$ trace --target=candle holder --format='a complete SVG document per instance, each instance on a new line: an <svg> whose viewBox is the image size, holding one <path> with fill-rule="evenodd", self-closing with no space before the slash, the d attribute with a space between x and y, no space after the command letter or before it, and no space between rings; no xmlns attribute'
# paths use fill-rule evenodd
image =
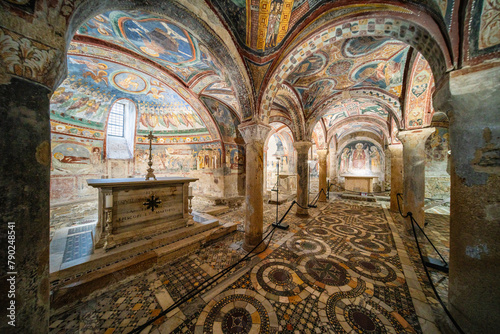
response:
<svg viewBox="0 0 500 334"><path fill-rule="evenodd" d="M192 200L194 196L193 195L189 195L188 197L189 203L188 209L188 213L191 214L193 210L192 209Z"/></svg>

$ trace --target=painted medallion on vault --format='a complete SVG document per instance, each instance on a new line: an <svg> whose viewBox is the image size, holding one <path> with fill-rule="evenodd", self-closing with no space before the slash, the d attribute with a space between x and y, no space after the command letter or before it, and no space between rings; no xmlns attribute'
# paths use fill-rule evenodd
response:
<svg viewBox="0 0 500 334"><path fill-rule="evenodd" d="M195 55L196 51L192 40L188 33L184 30L175 25L164 20L154 19L136 19L128 17L120 17L117 21L120 33L125 40L146 55L164 60L175 64L179 64L195 60Z"/></svg>

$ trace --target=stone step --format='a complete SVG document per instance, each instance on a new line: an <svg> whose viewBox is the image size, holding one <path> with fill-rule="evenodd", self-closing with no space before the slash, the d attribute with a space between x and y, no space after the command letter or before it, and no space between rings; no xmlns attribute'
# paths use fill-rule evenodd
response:
<svg viewBox="0 0 500 334"><path fill-rule="evenodd" d="M424 206L424 211L435 207L443 205L445 203L449 203L450 201L450 197L447 198L438 200L434 200L428 203Z"/></svg>
<svg viewBox="0 0 500 334"><path fill-rule="evenodd" d="M203 210L203 213L215 216L223 214L229 211L229 206L221 205L215 205L217 206L210 207Z"/></svg>
<svg viewBox="0 0 500 334"><path fill-rule="evenodd" d="M115 284L126 278L140 273L153 267L171 262L181 257L192 253L203 246L206 243L217 239L236 230L237 224L231 222L220 226L216 220L216 225L212 220L205 224L209 228L201 232L171 243L165 246L154 249L126 260L115 263L67 281L53 289L51 297L51 307L57 314L67 309L68 305L73 304L95 292L109 287L111 284Z"/></svg>
<svg viewBox="0 0 500 334"><path fill-rule="evenodd" d="M154 249L197 234L201 233L219 226L218 220L214 219L201 222L194 222L192 226L185 227L166 233L157 235L153 237L128 244L106 251L102 249L97 249L94 254L84 260L83 264L81 259L67 262L62 264L60 270L50 274L50 281L62 280L80 273L89 271L112 264L125 258L149 251Z"/></svg>

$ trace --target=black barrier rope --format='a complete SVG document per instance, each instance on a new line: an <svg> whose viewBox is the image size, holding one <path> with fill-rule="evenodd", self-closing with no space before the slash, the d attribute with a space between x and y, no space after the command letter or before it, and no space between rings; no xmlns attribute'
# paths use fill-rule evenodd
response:
<svg viewBox="0 0 500 334"><path fill-rule="evenodd" d="M296 205L304 209L308 209L301 206L294 200L283 216L279 221L254 248L245 255L242 259L220 271L220 272L202 282L199 286L193 289L188 292L176 302L165 310L160 313L155 317L144 324L134 329L131 333L139 333L160 318L167 314L187 301L200 293L206 288L215 283L227 273L244 261L249 261L266 250L271 242L272 238L277 227L280 226L283 221L286 217L293 206ZM270 238L264 249L258 253L251 255L253 251L257 249L270 235Z"/></svg>
<svg viewBox="0 0 500 334"><path fill-rule="evenodd" d="M323 188L322 188L314 198L312 202L310 203L312 204L308 204L308 207L316 208L318 206L316 205L319 198L320 194L323 193L326 195L326 194Z"/></svg>
<svg viewBox="0 0 500 334"><path fill-rule="evenodd" d="M465 334L465 333L458 324L449 311L445 305L436 289L432 280L429 272L424 260L416 232L415 225L419 227L421 231L442 259L446 266L448 265L441 255L434 246L433 244L422 229L418 224L414 218L412 212L408 211L406 215L403 215L400 206L399 198L403 199L401 193L397 193L397 200L398 208L400 215L404 218L410 217L411 222L412 224L412 228L418 251L420 258L424 268L425 272L430 283L431 287L439 302L450 319L454 325L461 334Z"/></svg>

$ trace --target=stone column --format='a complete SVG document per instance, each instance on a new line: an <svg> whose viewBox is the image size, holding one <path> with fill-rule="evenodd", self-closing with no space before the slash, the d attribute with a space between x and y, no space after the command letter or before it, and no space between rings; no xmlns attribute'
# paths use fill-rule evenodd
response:
<svg viewBox="0 0 500 334"><path fill-rule="evenodd" d="M252 121L240 124L238 128L242 135L246 144L245 148L246 154L246 187L245 230L243 249L250 251L262 240L263 230L263 189L264 171L263 150L265 141L268 134L272 129L270 126ZM253 252L259 252L265 247L264 243Z"/></svg>
<svg viewBox="0 0 500 334"><path fill-rule="evenodd" d="M423 129L404 131L399 132L398 137L401 141L403 145L403 209L403 213L412 212L414 220L423 228L425 223L424 205L425 191L425 145L426 139L436 130L433 128L425 128ZM405 230L411 230L411 221L409 217L405 219Z"/></svg>
<svg viewBox="0 0 500 334"><path fill-rule="evenodd" d="M2 207L0 237L2 270L0 275L1 311L0 333L47 333L49 324L49 230L50 222L49 218L50 170L51 161L50 142L49 97L51 92L48 88L25 79L12 77L7 84L0 84L0 113L2 121L0 123L0 189L0 200ZM9 326L7 314L11 301L15 301L15 327ZM7 298L11 285L6 281L11 277L15 283L15 299ZM7 267L7 257L9 244L14 252L13 267ZM8 272L17 272L17 274L8 274ZM7 235L16 237L8 239Z"/></svg>
<svg viewBox="0 0 500 334"><path fill-rule="evenodd" d="M398 212L397 193L403 193L403 145L399 144L393 144L388 146L390 152L391 158L391 182L390 205L390 210L394 212ZM403 203L399 203L401 204L401 208L403 211Z"/></svg>
<svg viewBox="0 0 500 334"><path fill-rule="evenodd" d="M500 275L500 121L499 113L500 99L500 66L495 67L489 64L452 72L438 85L433 100L436 110L447 112L450 120L449 125L451 156L450 170L451 184L450 225L450 244L449 299L450 311L466 333L498 333L498 327L500 304L500 291L497 287Z"/></svg>
<svg viewBox="0 0 500 334"><path fill-rule="evenodd" d="M308 152L312 145L311 141L304 141L300 142L294 142L294 147L297 152L297 161L296 165L297 171L297 202L302 208L297 206L296 213L297 216L308 216L308 202L309 198L308 194L309 180Z"/></svg>
<svg viewBox="0 0 500 334"><path fill-rule="evenodd" d="M269 182L267 174L267 154L268 148L266 145L263 149L263 196L265 197L266 195L268 183Z"/></svg>
<svg viewBox="0 0 500 334"><path fill-rule="evenodd" d="M317 150L317 152L319 163L319 189L317 190L325 189L323 190L325 191L320 193L318 201L321 202L326 202L327 182L327 162L328 150L324 149L320 150Z"/></svg>

